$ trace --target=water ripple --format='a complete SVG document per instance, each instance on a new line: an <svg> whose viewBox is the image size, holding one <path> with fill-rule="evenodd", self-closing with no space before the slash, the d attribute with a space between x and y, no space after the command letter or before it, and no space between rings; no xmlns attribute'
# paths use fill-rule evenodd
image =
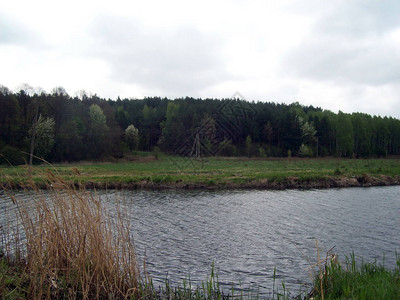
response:
<svg viewBox="0 0 400 300"><path fill-rule="evenodd" d="M395 262L395 253L400 247L400 235L398 231L400 223L400 187L363 188L298 191L149 191L138 191L108 192L106 202L111 203L113 198L123 199L131 220L137 253L141 260L146 257L147 270L153 277L155 282L161 284L168 278L173 283L182 283L182 279L190 279L193 285L198 284L209 276L213 262L220 282L229 292L232 288L232 283L241 284L235 290L255 288L262 294L270 294L273 283L274 268L277 268L276 278L279 285L282 281L294 292L298 291L303 283L309 285L311 281L309 276L310 264L314 264L317 259L315 240L319 241L323 257L327 250L334 246L341 259L352 252L368 261L381 261L385 256L385 265L392 266ZM0 207L2 211L11 209L4 194L0 194ZM0 220L5 221L4 213Z"/></svg>
<svg viewBox="0 0 400 300"><path fill-rule="evenodd" d="M233 281L245 289L255 284L260 287L272 287L274 267L277 267L277 279L286 283L292 291L298 290L301 283L310 283L309 270L310 263L315 263L317 254L314 242L318 239L323 252L336 245L335 249L343 259L353 251L366 260L380 259L385 255L385 264L394 263L395 252L400 246L397 229L399 224L397 216L400 211L400 187L387 187L383 188L368 188L298 191L225 191L214 192L180 191L176 192L160 191L130 192L126 194L136 211L131 216L136 231L135 235L139 254L146 254L146 261L153 261L148 271L164 279L168 276L172 282L178 282L182 275L190 276L193 283L206 279L214 262L221 284L226 283L229 291Z"/></svg>

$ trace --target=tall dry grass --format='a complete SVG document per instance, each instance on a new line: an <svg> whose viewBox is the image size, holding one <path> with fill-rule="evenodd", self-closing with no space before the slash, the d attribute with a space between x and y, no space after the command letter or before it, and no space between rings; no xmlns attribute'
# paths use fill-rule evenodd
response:
<svg viewBox="0 0 400 300"><path fill-rule="evenodd" d="M23 201L10 190L5 191L17 207L21 227L20 231L23 238L18 239L18 247L12 247L18 262L23 265L23 274L26 278L27 286L26 296L32 299L116 299L138 298L140 279L140 275L135 256L135 251L128 221L124 212L119 206L112 211L106 206L95 192L71 186L48 171L48 190L44 192L37 189L33 183L27 187L34 190L32 201Z"/></svg>

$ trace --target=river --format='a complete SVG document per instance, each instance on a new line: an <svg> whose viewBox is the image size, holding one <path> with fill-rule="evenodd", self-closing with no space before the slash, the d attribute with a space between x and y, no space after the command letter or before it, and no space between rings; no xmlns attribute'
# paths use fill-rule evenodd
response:
<svg viewBox="0 0 400 300"><path fill-rule="evenodd" d="M231 283L240 284L245 289L252 285L265 292L272 287L274 268L277 267L277 279L284 282L294 293L305 282L308 287L311 282L309 273L310 265L317 262L317 251L315 243L318 239L321 254L324 258L327 251L333 246L341 261L353 252L359 257L371 262L376 261L391 267L395 262L395 254L400 248L400 187L390 187L358 188L319 190L253 191L125 191L123 197L132 209L131 217L134 228L137 252L140 257L146 257L147 267L153 277L163 280L168 277L174 283L181 281L190 275L191 280L197 283L209 275L213 262L221 283L231 288Z"/></svg>
<svg viewBox="0 0 400 300"><path fill-rule="evenodd" d="M276 267L276 283L282 291L281 281L294 294L310 288L310 265L317 263L317 254L316 241L318 241L321 256L325 257L326 251L332 248L342 262L353 250L356 256L364 261L384 263L388 267L394 267L397 253L400 249L400 186L383 187L313 190L262 191L256 190L212 191L110 191L102 195L107 203L116 198L123 199L131 221L137 254L141 262L145 256L147 269L157 284L162 284L166 278L174 285L189 277L194 285L198 284L209 277L213 263L221 285L229 292L234 282L236 289L259 291L262 295L270 293L273 283L274 268Z"/></svg>

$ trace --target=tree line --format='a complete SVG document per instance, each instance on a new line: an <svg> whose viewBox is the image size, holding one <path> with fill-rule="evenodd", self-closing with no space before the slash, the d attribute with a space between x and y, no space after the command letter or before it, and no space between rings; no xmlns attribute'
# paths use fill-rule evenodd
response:
<svg viewBox="0 0 400 300"><path fill-rule="evenodd" d="M23 88L17 92L12 92L4 86L0 86L0 163L20 164L27 161L29 152L50 162L56 162L118 158L132 150L157 151L186 156L197 156L201 155L279 157L295 156L380 157L400 154L400 120L390 117L373 116L361 113L336 113L313 106L305 106L295 103L289 105L270 102L250 102L238 99L197 99L188 97L171 100L166 98L152 97L141 99L105 99L83 93L79 96L72 97L61 87L56 88L50 93Z"/></svg>

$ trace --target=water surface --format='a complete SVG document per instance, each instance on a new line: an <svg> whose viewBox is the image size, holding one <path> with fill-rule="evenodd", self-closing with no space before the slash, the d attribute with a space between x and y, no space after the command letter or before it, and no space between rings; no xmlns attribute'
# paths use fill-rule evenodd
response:
<svg viewBox="0 0 400 300"><path fill-rule="evenodd" d="M230 286L232 282L241 284L244 289L255 284L264 292L272 286L274 268L276 267L279 280L284 281L291 290L298 290L301 284L311 282L309 274L310 265L317 262L317 251L315 243L318 239L322 257L332 246L342 260L353 251L365 260L383 262L388 266L395 266L395 253L400 247L400 187L386 187L317 190L259 191L132 191L122 193L132 209L130 215L133 226L137 250L140 257L146 257L147 267L153 277L162 280L168 277L174 283L189 276L193 282L204 280L210 273L212 263L214 263L221 283Z"/></svg>
<svg viewBox="0 0 400 300"><path fill-rule="evenodd" d="M123 199L125 208L128 212L138 256L141 262L146 257L147 270L157 283L163 283L167 277L172 284L182 283L182 279L190 279L196 286L210 274L213 262L220 282L227 291L231 290L232 282L236 285L235 289L245 289L259 290L261 294L270 294L273 283L274 268L277 268L277 283L284 282L295 295L301 289L309 289L311 281L309 274L310 266L317 262L317 252L315 241L319 241L321 256L325 256L326 251L333 247L341 261L352 252L366 261L384 262L387 267L394 267L396 251L400 250L400 186L388 187L358 188L318 190L259 191L255 190L225 191L116 191L101 192L104 203L113 205L117 199ZM2 212L1 221L13 219L14 208L2 193L0 197L0 208ZM33 195L20 192L19 196L28 199Z"/></svg>

